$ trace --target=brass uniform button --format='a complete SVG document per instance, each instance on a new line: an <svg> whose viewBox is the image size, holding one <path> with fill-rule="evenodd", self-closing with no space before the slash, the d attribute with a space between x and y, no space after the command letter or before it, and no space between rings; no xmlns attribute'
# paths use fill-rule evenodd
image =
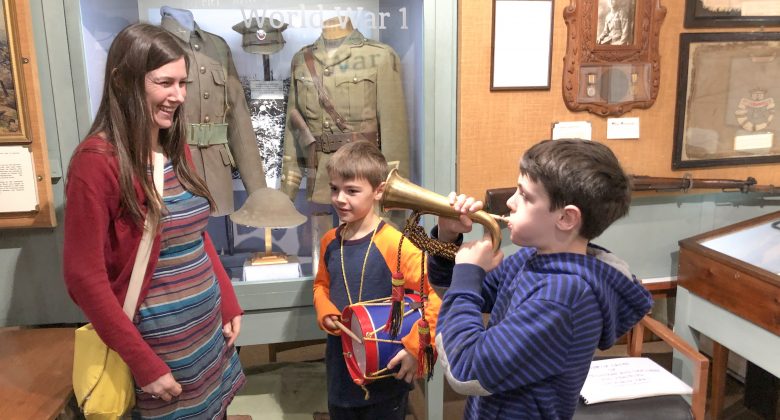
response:
<svg viewBox="0 0 780 420"><path fill-rule="evenodd" d="M357 77L353 77L353 82L357 82L358 81Z"/></svg>
<svg viewBox="0 0 780 420"><path fill-rule="evenodd" d="M200 47L200 45L198 44L193 44L193 48L197 51L199 51Z"/></svg>
<svg viewBox="0 0 780 420"><path fill-rule="evenodd" d="M330 122L329 121L325 121L324 123L324 127L327 128L331 127L330 126Z"/></svg>
<svg viewBox="0 0 780 420"><path fill-rule="evenodd" d="M204 123L208 123L210 122L210 118L209 116L205 116L204 121Z"/></svg>
<svg viewBox="0 0 780 420"><path fill-rule="evenodd" d="M209 99L210 95L209 92L204 92L203 94L203 98L205 99Z"/></svg>
<svg viewBox="0 0 780 420"><path fill-rule="evenodd" d="M199 69L199 70L201 74L205 74L206 73L206 69L205 66L201 66Z"/></svg>
<svg viewBox="0 0 780 420"><path fill-rule="evenodd" d="M331 74L331 69L330 67L326 67L324 70L325 77L326 76L330 76Z"/></svg>

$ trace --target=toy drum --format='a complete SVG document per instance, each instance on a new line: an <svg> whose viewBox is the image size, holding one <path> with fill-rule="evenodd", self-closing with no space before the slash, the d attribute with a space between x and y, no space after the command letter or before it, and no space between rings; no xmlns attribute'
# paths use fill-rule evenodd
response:
<svg viewBox="0 0 780 420"><path fill-rule="evenodd" d="M421 319L422 304L418 295L414 294L405 294L404 299L403 311L404 315L402 325L398 335L394 340L384 328L390 315L392 304L389 298L373 301L363 302L351 305L345 308L342 314L342 323L358 337L362 339L362 344L351 338L346 334L341 335L344 357L349 372L355 384L362 386L374 380L392 376L386 367L390 360L404 347L400 340L410 332L417 321Z"/></svg>

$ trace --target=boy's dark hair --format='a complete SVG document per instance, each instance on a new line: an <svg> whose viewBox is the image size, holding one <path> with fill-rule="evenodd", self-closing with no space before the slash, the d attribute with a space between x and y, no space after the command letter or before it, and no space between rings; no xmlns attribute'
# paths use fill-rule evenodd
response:
<svg viewBox="0 0 780 420"><path fill-rule="evenodd" d="M579 208L582 215L582 224L579 234L589 240L598 236L615 221L628 213L631 200L631 187L629 178L622 169L615 155L607 146L593 141L585 141L577 139L563 139L559 140L545 140L533 146L524 153L520 163L521 174L542 185L551 199L550 211L573 205Z"/></svg>
<svg viewBox="0 0 780 420"><path fill-rule="evenodd" d="M388 173L388 166L385 158L377 146L370 142L361 140L346 144L338 149L327 162L326 170L331 178L337 175L345 180L366 179L372 186L375 189L386 180Z"/></svg>

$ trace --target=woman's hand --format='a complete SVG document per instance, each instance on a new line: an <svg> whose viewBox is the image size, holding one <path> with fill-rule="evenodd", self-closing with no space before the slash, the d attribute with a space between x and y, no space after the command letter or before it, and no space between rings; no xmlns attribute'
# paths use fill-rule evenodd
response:
<svg viewBox="0 0 780 420"><path fill-rule="evenodd" d="M141 388L143 392L151 394L154 399L160 398L169 403L174 398L179 396L182 391L181 385L176 381L171 373L167 373L149 384Z"/></svg>
<svg viewBox="0 0 780 420"><path fill-rule="evenodd" d="M224 337L228 340L227 345L228 347L233 346L240 332L241 328L241 321L242 315L237 315L229 322L223 325L222 331Z"/></svg>
<svg viewBox="0 0 780 420"><path fill-rule="evenodd" d="M396 365L400 364L400 368L394 377L399 380L405 380L408 384L412 382L416 374L417 368L417 359L403 348L391 359L387 366L388 369L393 369Z"/></svg>

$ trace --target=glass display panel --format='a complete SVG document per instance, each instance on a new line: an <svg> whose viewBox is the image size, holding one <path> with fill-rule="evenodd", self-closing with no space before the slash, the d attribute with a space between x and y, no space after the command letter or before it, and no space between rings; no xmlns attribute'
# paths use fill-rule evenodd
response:
<svg viewBox="0 0 780 420"><path fill-rule="evenodd" d="M168 0L80 0L81 25L90 113L94 116L101 97L106 54L114 37L125 26L139 21L162 25L167 10L186 18L191 16L198 29L222 39L229 50L229 56L242 88L251 123L253 145L261 157L266 186L285 193L306 222L293 228L260 228L232 223L228 211L211 218L208 229L227 269L234 279L243 279L243 265L249 255L266 250L290 256L301 264L299 277L312 276L320 236L339 223L329 203L329 190L322 156L326 157L347 140L343 133L356 133L358 137L376 141L389 161L398 161L402 175L419 184L421 172L423 141L423 3L415 0L320 0L311 3L276 0ZM232 188L222 189L237 211L248 201L246 171L238 163L230 175ZM230 69L221 62L191 64L189 79L212 75L216 89L229 79ZM317 74L337 114L329 113L322 105L320 94L302 54L309 44L322 47L314 53ZM304 126L312 133L319 162L309 162L297 134ZM188 102L192 96L205 100L223 100L222 95L210 88L188 84ZM220 118L221 112L203 112L194 123L209 124ZM295 126L290 117L293 108L301 115L303 123ZM340 37L325 36L328 27L347 35ZM338 116L345 120L346 126L338 126Z"/></svg>
<svg viewBox="0 0 780 420"><path fill-rule="evenodd" d="M701 242L701 245L767 271L780 275L780 218L752 227L730 233Z"/></svg>

